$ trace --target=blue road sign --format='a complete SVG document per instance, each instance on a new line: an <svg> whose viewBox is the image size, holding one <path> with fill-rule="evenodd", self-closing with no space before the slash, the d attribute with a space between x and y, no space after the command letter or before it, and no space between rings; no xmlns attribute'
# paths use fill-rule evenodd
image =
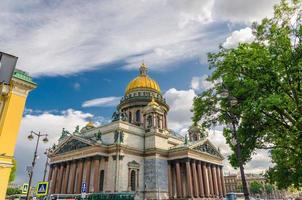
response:
<svg viewBox="0 0 302 200"><path fill-rule="evenodd" d="M36 187L36 195L37 197L46 196L48 192L48 182L38 182L37 186Z"/></svg>
<svg viewBox="0 0 302 200"><path fill-rule="evenodd" d="M81 191L82 193L86 193L87 191L87 186L85 182L83 183L82 184Z"/></svg>

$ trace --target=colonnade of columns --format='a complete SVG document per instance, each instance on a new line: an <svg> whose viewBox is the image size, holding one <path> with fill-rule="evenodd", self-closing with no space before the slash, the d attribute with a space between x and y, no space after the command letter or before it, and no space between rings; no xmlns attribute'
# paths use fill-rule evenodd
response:
<svg viewBox="0 0 302 200"><path fill-rule="evenodd" d="M106 166L108 159L104 157L96 157L91 157L70 161L59 163L51 164L48 177L48 181L50 182L50 187L49 194L77 194L81 193L81 187L83 182L85 182L87 187L87 192L100 192L100 174L101 164L103 160Z"/></svg>
<svg viewBox="0 0 302 200"><path fill-rule="evenodd" d="M186 160L177 160L169 161L168 168L168 181L169 197L170 199L185 198L214 198L223 197L226 195L226 191L224 181L222 166L214 164L202 162L197 160L188 159Z"/></svg>

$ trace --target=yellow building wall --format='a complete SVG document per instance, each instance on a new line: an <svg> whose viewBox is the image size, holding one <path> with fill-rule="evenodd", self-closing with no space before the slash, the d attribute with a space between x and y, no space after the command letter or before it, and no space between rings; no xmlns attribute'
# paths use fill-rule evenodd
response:
<svg viewBox="0 0 302 200"><path fill-rule="evenodd" d="M4 153L8 156L13 156L16 143L19 130L23 112L26 100L26 97L17 95L10 92L9 96L6 102L5 103L0 125L0 150L1 154Z"/></svg>
<svg viewBox="0 0 302 200"><path fill-rule="evenodd" d="M1 175L0 182L0 199L3 200L5 199L7 188L9 178L11 170L11 168L2 168L1 166L0 171L0 177Z"/></svg>
<svg viewBox="0 0 302 200"><path fill-rule="evenodd" d="M0 97L0 101L4 102L4 106L0 117L0 200L4 200L5 199L7 187L12 166L12 161L14 154L16 144L20 126L24 109L27 96L29 90L33 89L35 87L29 88L19 87L20 81L17 85L12 84L10 87L10 91L6 97Z"/></svg>

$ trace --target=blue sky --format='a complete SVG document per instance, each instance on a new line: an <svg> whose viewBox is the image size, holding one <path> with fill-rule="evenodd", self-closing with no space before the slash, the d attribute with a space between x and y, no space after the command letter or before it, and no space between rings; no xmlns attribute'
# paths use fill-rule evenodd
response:
<svg viewBox="0 0 302 200"><path fill-rule="evenodd" d="M159 83L163 94L170 106L168 126L184 135L190 123L192 99L201 91L211 86L205 79L210 72L207 66L207 53L217 51L219 44L227 48L235 46L240 42L249 42L253 40L250 27L253 21L258 21L264 17L273 15L273 6L279 0L226 0L222 1L216 0L135 0L125 1L113 0L71 1L63 0L41 1L37 0L19 1L4 0L0 2L0 46L1 50L15 55L19 57L17 67L28 72L33 76L38 88L31 92L28 98L15 153L18 165L16 183L21 184L28 179L25 174L25 167L31 163L33 148L33 144L26 140L29 130L41 131L49 134L50 143L46 145L41 144L37 168L37 172L34 177L34 181L41 179L45 157L42 153L46 147L57 140L63 127L70 131L77 125L83 126L91 118L97 123L105 123L109 121L119 99L123 94L128 82L138 74L137 69L143 60L149 68L149 75ZM261 172L270 165L266 152L259 152L254 158L255 162L250 163L246 166L247 172ZM230 153L221 132L216 131L210 137L226 156ZM234 171L226 161L225 172Z"/></svg>
<svg viewBox="0 0 302 200"><path fill-rule="evenodd" d="M138 75L138 70L125 70L119 68L120 64L118 62L110 65L105 69L96 70L91 72L85 72L75 75L52 77L40 77L33 79L38 83L38 88L30 93L26 107L35 110L64 110L70 108L92 113L95 115L103 115L107 117L110 117L115 108L114 106L104 107L82 107L83 102L96 98L112 96L122 96L129 81ZM202 65L197 61L192 60L179 64L181 65L185 65L186 67L179 66L164 72L150 71L147 73L160 84L162 92L174 87L179 89L186 90L190 87L192 76L200 76L209 72L206 65Z"/></svg>

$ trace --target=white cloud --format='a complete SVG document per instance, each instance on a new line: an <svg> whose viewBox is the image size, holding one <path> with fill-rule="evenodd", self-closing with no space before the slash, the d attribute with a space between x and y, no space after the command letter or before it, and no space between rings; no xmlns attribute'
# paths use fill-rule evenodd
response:
<svg viewBox="0 0 302 200"><path fill-rule="evenodd" d="M209 133L209 139L215 146L219 148L222 154L225 158L224 163L224 172L227 174L232 173L230 174L239 173L239 169L235 170L230 164L228 160L228 156L232 154L232 152L229 146L226 142L226 140L222 133L222 131L214 130L210 130ZM269 153L267 150L257 150L253 156L251 161L247 163L244 167L245 169L245 173L257 173L255 174L263 173L272 165Z"/></svg>
<svg viewBox="0 0 302 200"><path fill-rule="evenodd" d="M195 90L196 91L202 90L206 90L211 88L213 87L213 83L210 82L206 80L208 77L207 75L203 75L200 77L192 77L191 82L191 88Z"/></svg>
<svg viewBox="0 0 302 200"><path fill-rule="evenodd" d="M273 14L273 7L274 5L279 3L281 1L279 0L243 0L245 1L239 0L215 0L215 3L213 7L213 15L216 20L222 20L234 22L245 22L250 24L250 23L254 21L258 21L258 22L263 18L267 17L271 17Z"/></svg>
<svg viewBox="0 0 302 200"><path fill-rule="evenodd" d="M84 126L87 122L89 118L93 117L93 115L89 113L85 113L75 110L69 109L64 111L61 111L55 114L48 112L44 112L36 115L32 114L27 114L23 117L15 151L15 157L17 161L17 174L15 182L21 184L28 181L28 177L25 172L26 166L30 166L33 156L35 146L35 142L37 138L35 137L34 141L29 141L27 137L31 131L40 132L44 134L48 134L49 141L46 145L42 142L39 143L38 155L39 157L36 164L34 174L34 183L42 180L45 161L46 156L42 153L54 143L56 143L60 135L63 127L70 132L74 132L76 125Z"/></svg>
<svg viewBox="0 0 302 200"><path fill-rule="evenodd" d="M183 135L187 134L188 127L192 124L191 118L193 113L190 111L192 107L193 100L196 95L193 89L185 90L179 90L172 88L165 92L164 96L170 108L168 115L168 127L174 130ZM224 173L238 173L239 171L234 169L230 164L228 160L228 156L232 153L230 148L226 141L226 140L222 133L222 130L216 130L222 127L214 127L214 129L209 131L209 135L208 138L215 146L219 148L222 154L225 158L224 163ZM261 173L268 169L269 166L272 166L268 151L261 150L257 150L252 160L245 165L245 173Z"/></svg>
<svg viewBox="0 0 302 200"><path fill-rule="evenodd" d="M240 43L248 43L252 42L255 38L255 37L252 33L252 29L248 27L245 28L238 31L234 31L226 40L223 44L223 47L227 48L231 48L235 47Z"/></svg>
<svg viewBox="0 0 302 200"><path fill-rule="evenodd" d="M82 107L109 107L118 105L118 104L120 101L121 97L116 97L113 96L109 97L105 97L93 99L85 101L82 105Z"/></svg>
<svg viewBox="0 0 302 200"><path fill-rule="evenodd" d="M168 114L168 128L175 129L173 130L180 131L181 129L188 128L192 123L191 119L192 115L192 112L191 112L193 100L196 95L193 89L185 90L178 90L174 88L171 88L165 92L164 96L166 100L168 105L170 106L170 110Z"/></svg>
<svg viewBox="0 0 302 200"><path fill-rule="evenodd" d="M155 1L94 1L73 3L69 1L51 2L45 4L34 1L22 4L0 4L1 10L6 10L0 16L4 28L0 33L0 44L2 49L19 56L18 67L30 72L35 76L44 75L59 75L70 74L94 69L105 64L120 60L124 60L137 55L147 55L151 52L155 52L156 57L160 60L164 55L157 50L164 49L170 49L179 43L186 46L193 41L197 46L196 38L200 36L200 28L211 20L208 9L210 5L196 1L188 4L180 2L163 1L157 0ZM170 63L177 59L176 54L169 56Z"/></svg>
<svg viewBox="0 0 302 200"><path fill-rule="evenodd" d="M224 1L214 0L189 0L185 1L179 0L129 1L80 1L76 3L69 1L32 1L21 2L5 1L0 3L1 15L0 44L1 50L19 56L18 68L28 71L35 76L46 76L65 75L77 73L103 67L107 64L121 60L125 62L125 68L135 68L143 60L153 68L159 70L174 66L174 63L185 60L203 58L207 52L215 50L225 37L226 33L223 26L217 27L218 23L229 21L239 23L261 18L266 14L272 13L272 5L277 1L254 1L228 0Z"/></svg>

